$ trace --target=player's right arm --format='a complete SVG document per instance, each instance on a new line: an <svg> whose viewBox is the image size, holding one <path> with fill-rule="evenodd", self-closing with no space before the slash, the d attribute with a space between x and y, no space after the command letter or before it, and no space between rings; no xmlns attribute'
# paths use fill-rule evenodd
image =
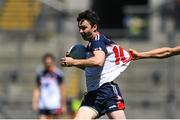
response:
<svg viewBox="0 0 180 120"><path fill-rule="evenodd" d="M86 59L74 59L70 57L66 57L61 59L61 65L65 67L68 66L77 66L88 67L92 67L103 66L105 59L105 53L103 51L99 50L95 51L93 51L94 56L90 58Z"/></svg>
<svg viewBox="0 0 180 120"><path fill-rule="evenodd" d="M35 111L39 110L38 109L38 102L40 94L40 92L39 87L35 87L33 91L32 104L32 109Z"/></svg>
<svg viewBox="0 0 180 120"><path fill-rule="evenodd" d="M38 109L38 103L40 95L40 77L38 74L36 77L36 85L33 91L32 100L32 109L35 111L39 110Z"/></svg>
<svg viewBox="0 0 180 120"><path fill-rule="evenodd" d="M84 68L86 67L82 66L78 65L80 66L74 66L82 70L86 69ZM71 53L67 52L66 53L66 57L70 57L69 53L70 54ZM71 66L70 65L70 67L71 67Z"/></svg>
<svg viewBox="0 0 180 120"><path fill-rule="evenodd" d="M93 55L92 57L85 59L74 59L70 57L66 57L61 59L61 65L65 67L68 66L79 66L84 68L87 67L102 67L104 64L107 52L106 46L104 42L100 41L95 41L91 42L91 51Z"/></svg>
<svg viewBox="0 0 180 120"><path fill-rule="evenodd" d="M141 59L154 58L159 59L166 58L171 56L178 55L180 54L180 46L176 46L178 47L171 48L167 47L159 48L152 50L144 52L138 52L132 49L129 50L132 51L134 54L134 59L136 60Z"/></svg>

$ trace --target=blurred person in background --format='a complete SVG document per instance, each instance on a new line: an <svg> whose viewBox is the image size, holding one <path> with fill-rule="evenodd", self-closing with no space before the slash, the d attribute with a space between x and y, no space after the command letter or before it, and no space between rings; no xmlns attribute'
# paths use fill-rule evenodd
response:
<svg viewBox="0 0 180 120"><path fill-rule="evenodd" d="M63 77L63 72L55 66L55 58L52 54L48 53L43 56L42 61L44 65L44 69L39 72L36 77L36 81L37 85L34 90L33 93L32 103L32 107L34 111L38 112L38 118L41 119L51 119L58 118L58 116L64 112L66 112L66 106L65 91Z"/></svg>
<svg viewBox="0 0 180 120"><path fill-rule="evenodd" d="M169 57L177 55L180 55L180 45L173 48L167 47L165 47L159 48L144 52L137 52L136 50L130 49L130 52L131 50L134 54L134 59L136 60L140 59L155 58L160 59Z"/></svg>

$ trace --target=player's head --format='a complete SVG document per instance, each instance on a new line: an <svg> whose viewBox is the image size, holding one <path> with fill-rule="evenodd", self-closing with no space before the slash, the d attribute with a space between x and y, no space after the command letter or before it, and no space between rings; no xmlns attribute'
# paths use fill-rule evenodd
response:
<svg viewBox="0 0 180 120"><path fill-rule="evenodd" d="M42 58L43 63L45 68L48 69L55 65L55 56L54 55L50 53L46 53Z"/></svg>
<svg viewBox="0 0 180 120"><path fill-rule="evenodd" d="M93 37L93 33L98 32L98 24L99 18L96 13L92 11L86 10L86 11L79 13L78 17L77 18L78 25L79 29L79 31L84 40L89 40L93 39L94 35Z"/></svg>

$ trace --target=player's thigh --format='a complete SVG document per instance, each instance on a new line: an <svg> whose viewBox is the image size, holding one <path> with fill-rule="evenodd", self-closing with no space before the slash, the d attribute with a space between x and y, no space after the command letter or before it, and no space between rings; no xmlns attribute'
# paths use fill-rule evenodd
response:
<svg viewBox="0 0 180 120"><path fill-rule="evenodd" d="M93 119L97 117L98 115L97 111L94 109L87 106L84 106L80 107L80 108L77 113L74 119Z"/></svg>
<svg viewBox="0 0 180 120"><path fill-rule="evenodd" d="M126 119L125 113L124 110L118 110L116 111L112 111L114 112L107 113L107 116L111 119Z"/></svg>

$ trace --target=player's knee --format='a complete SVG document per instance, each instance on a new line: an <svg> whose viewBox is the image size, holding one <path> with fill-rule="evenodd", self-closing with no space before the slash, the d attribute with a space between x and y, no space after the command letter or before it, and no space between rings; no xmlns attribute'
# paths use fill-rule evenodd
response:
<svg viewBox="0 0 180 120"><path fill-rule="evenodd" d="M124 110L118 110L107 114L110 119L126 119L125 113Z"/></svg>
<svg viewBox="0 0 180 120"><path fill-rule="evenodd" d="M87 114L89 113L83 114L85 113L80 113L76 115L74 119L74 120L85 119L94 119L93 115Z"/></svg>
<svg viewBox="0 0 180 120"><path fill-rule="evenodd" d="M94 111L87 107L81 107L77 113L74 119L76 120L79 119L95 119L96 118L98 114Z"/></svg>

